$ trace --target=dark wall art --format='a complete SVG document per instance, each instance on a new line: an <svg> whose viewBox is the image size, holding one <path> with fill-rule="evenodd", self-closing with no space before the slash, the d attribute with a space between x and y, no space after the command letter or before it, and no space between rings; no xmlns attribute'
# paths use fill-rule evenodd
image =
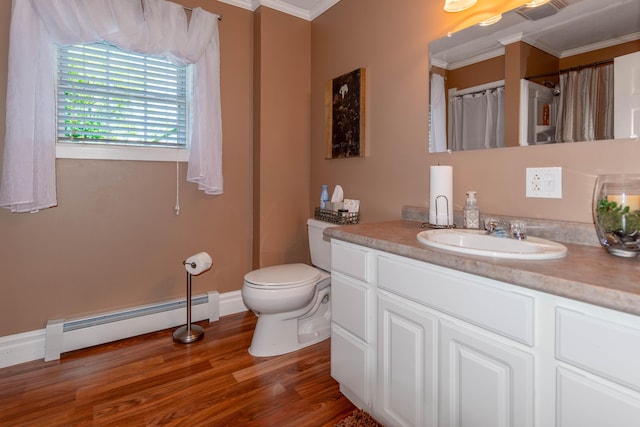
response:
<svg viewBox="0 0 640 427"><path fill-rule="evenodd" d="M330 159L337 158L364 157L365 153L365 94L366 90L365 68L360 68L331 80L327 83L325 112L326 158Z"/></svg>

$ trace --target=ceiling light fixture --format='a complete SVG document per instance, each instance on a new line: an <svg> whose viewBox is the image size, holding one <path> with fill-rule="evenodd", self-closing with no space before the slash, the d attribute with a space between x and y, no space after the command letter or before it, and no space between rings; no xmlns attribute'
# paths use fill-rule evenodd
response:
<svg viewBox="0 0 640 427"><path fill-rule="evenodd" d="M502 14L499 14L492 17L478 23L477 25L483 27L492 25L498 22L502 19Z"/></svg>
<svg viewBox="0 0 640 427"><path fill-rule="evenodd" d="M458 12L462 11L471 7L475 4L477 0L445 0L444 10L447 12Z"/></svg>
<svg viewBox="0 0 640 427"><path fill-rule="evenodd" d="M534 0L529 2L524 5L526 7L532 8L540 6L549 2L551 0Z"/></svg>

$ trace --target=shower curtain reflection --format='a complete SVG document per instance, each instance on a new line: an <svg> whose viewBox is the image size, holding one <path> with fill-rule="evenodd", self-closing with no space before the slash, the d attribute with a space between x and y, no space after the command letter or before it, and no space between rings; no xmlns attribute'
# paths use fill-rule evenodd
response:
<svg viewBox="0 0 640 427"><path fill-rule="evenodd" d="M504 86L492 89L488 89L478 93L454 96L451 100L451 118L450 139L451 147L454 151L504 147Z"/></svg>
<svg viewBox="0 0 640 427"><path fill-rule="evenodd" d="M613 64L607 64L570 71L560 74L560 90L556 128L556 142L589 141L607 139L613 139Z"/></svg>

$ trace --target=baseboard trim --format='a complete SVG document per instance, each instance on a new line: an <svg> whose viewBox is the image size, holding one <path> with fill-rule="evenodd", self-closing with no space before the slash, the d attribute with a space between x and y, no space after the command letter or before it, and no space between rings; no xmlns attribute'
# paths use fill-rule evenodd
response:
<svg viewBox="0 0 640 427"><path fill-rule="evenodd" d="M56 360L56 354L70 350L61 345L56 348L46 348L46 341L47 329L51 332L51 328L62 330L62 322L52 321L47 328L1 337L0 338L0 368L3 368L39 359ZM215 292L207 294L211 298L219 297L219 309L217 314L214 309L198 315L199 319L192 313L193 321L203 320L209 318L211 322L216 320L220 317L245 311L248 311L242 300L240 290L221 294ZM138 329L134 326L131 330L142 333L153 332L147 327L138 327ZM172 326L166 326L159 322L157 330L161 330ZM111 341L127 337L110 336ZM78 344L74 344L75 349L83 347ZM184 324L184 320L180 323L176 325Z"/></svg>
<svg viewBox="0 0 640 427"><path fill-rule="evenodd" d="M225 293L220 295L220 311L219 315L224 316L241 312L248 311L248 309L243 302L240 289L239 291L234 291Z"/></svg>
<svg viewBox="0 0 640 427"><path fill-rule="evenodd" d="M45 336L45 329L37 330L8 336L0 337L0 368L6 367L26 362L44 358Z"/></svg>

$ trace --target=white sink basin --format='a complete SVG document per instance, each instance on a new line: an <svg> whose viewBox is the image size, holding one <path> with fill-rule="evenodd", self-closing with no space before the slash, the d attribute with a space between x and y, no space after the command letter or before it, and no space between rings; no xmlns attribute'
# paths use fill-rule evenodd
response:
<svg viewBox="0 0 640 427"><path fill-rule="evenodd" d="M464 254L486 256L495 258L529 260L544 260L566 257L567 249L564 245L548 240L529 236L524 240L520 240L504 237L489 236L485 230L450 229L434 229L420 232L416 235L419 242L430 247L448 250Z"/></svg>

